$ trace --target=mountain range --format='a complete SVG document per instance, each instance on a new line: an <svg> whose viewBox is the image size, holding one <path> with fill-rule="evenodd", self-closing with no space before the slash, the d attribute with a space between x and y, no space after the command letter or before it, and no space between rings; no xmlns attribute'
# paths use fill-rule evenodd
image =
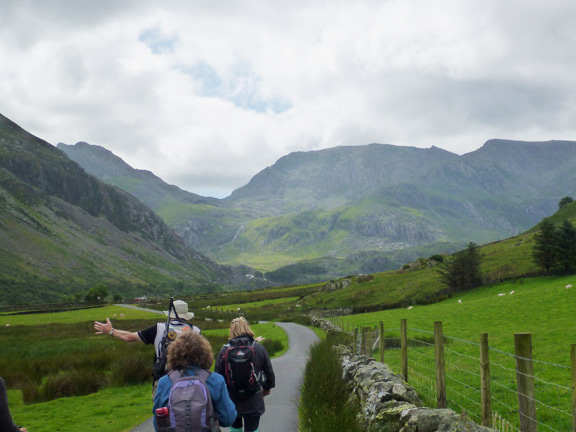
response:
<svg viewBox="0 0 576 432"><path fill-rule="evenodd" d="M0 115L0 305L37 301L47 302L76 299L91 286L104 282L118 296L190 294L225 289L244 289L276 284L293 284L332 279L350 274L379 272L397 268L417 258L461 249L469 241L485 243L520 234L556 211L559 200L576 192L576 141L527 142L491 139L476 151L461 156L435 147L426 149L380 144L340 147L287 154L222 200L198 195L168 184L150 172L132 168L106 148L85 143L51 145Z"/></svg>
<svg viewBox="0 0 576 432"><path fill-rule="evenodd" d="M104 283L115 296L126 297L150 294L169 295L175 292L204 292L235 284L253 286L253 278L246 279L246 269L221 265L192 249L148 207L132 195L119 188L107 184L90 175L82 168L54 146L30 134L0 114L0 260L0 306L21 303L53 302L80 299L85 291L96 284Z"/></svg>
<svg viewBox="0 0 576 432"><path fill-rule="evenodd" d="M396 268L408 261L434 253L455 251L470 241L484 243L515 235L528 229L556 210L560 199L576 192L576 142L568 141L528 142L493 139L474 152L460 156L435 147L426 149L379 144L329 148L324 150L292 153L281 158L224 199L202 197L167 184L150 172L134 169L105 148L84 143L57 146L89 173L134 195L151 208L191 246L219 263L248 265L265 273L269 280L284 283L302 283L337 277L352 273L370 273Z"/></svg>

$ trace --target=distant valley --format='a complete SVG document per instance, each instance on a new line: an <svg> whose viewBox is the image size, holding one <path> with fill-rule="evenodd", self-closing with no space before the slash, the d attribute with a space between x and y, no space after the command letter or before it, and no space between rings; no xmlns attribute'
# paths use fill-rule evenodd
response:
<svg viewBox="0 0 576 432"><path fill-rule="evenodd" d="M394 269L411 260L436 253L454 251L470 241L485 243L518 234L555 212L560 199L576 192L576 141L525 142L494 139L487 142L479 150L460 156L434 147L427 149L378 144L291 153L263 170L225 199L203 197L167 184L152 173L134 169L105 148L84 143L57 146L89 173L132 194L151 208L191 246L219 263L250 266L263 273L271 281L279 283L303 283L334 278L355 273L370 273Z"/></svg>
<svg viewBox="0 0 576 432"><path fill-rule="evenodd" d="M54 146L27 132L0 114L0 305L79 300L89 287L103 282L113 295L120 298L147 294L167 296L174 293L189 294L325 281L352 274L375 273L398 268L418 258L461 249L469 240L482 244L516 235L530 228L557 210L560 198L576 195L576 142L564 141L532 142L489 140L477 151L461 156L434 147L427 149L378 144L291 153L279 159L224 199L204 197L167 184L151 172L134 169L105 148L85 143Z"/></svg>

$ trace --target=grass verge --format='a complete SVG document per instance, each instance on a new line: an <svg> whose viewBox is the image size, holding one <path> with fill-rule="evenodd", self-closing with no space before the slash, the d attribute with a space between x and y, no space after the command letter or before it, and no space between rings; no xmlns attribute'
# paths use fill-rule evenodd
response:
<svg viewBox="0 0 576 432"><path fill-rule="evenodd" d="M301 392L301 401L299 413L300 432L330 432L338 430L344 430L349 432L364 431L356 419L356 415L359 411L359 407L349 397L349 392L346 388L346 384L342 378L342 367L332 347L341 342L341 335L330 334L323 340L314 345L311 350L310 357L306 365L304 375L304 381Z"/></svg>

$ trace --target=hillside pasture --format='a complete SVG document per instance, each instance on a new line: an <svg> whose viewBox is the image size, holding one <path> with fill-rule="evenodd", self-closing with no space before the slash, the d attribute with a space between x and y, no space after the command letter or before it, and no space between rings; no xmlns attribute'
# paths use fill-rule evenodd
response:
<svg viewBox="0 0 576 432"><path fill-rule="evenodd" d="M390 365L397 373L401 373L400 352L397 348L400 335L400 320L406 319L411 346L408 351L409 365L409 381L431 406L435 406L434 322L442 322L446 346L445 351L448 373L447 377L449 406L458 411L465 411L475 419L479 420L479 375L480 371L479 350L480 333L488 333L491 361L493 397L499 402L493 402L493 408L513 424L517 424L517 400L515 380L514 334L531 333L532 339L538 417L542 430L570 430L571 379L570 375L571 359L570 354L571 344L576 344L576 288L565 288L576 282L576 276L565 277L539 277L515 280L467 292L433 305L419 306L342 317L338 320L345 330L360 327L377 328L382 321L385 331L385 342L388 347L384 353L384 362Z"/></svg>

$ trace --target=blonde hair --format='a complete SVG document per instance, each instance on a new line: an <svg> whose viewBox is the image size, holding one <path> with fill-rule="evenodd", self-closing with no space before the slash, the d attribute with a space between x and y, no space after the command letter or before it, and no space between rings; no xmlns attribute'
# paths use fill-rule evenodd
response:
<svg viewBox="0 0 576 432"><path fill-rule="evenodd" d="M167 369L172 370L182 370L187 369L189 365L193 364L202 368L207 369L211 368L213 361L213 357L212 348L209 342L205 337L194 331L190 330L182 333L179 336L174 342L169 345L167 356Z"/></svg>
<svg viewBox="0 0 576 432"><path fill-rule="evenodd" d="M255 335L253 331L250 328L248 321L243 317L239 317L232 320L230 326L229 334L231 339L244 335L248 335L253 338Z"/></svg>

